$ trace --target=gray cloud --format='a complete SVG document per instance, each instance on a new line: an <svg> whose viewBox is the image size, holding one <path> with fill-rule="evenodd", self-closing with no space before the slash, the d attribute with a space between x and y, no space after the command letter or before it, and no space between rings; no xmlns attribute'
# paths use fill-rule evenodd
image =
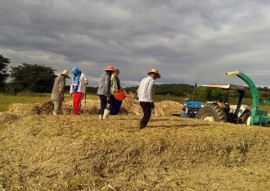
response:
<svg viewBox="0 0 270 191"><path fill-rule="evenodd" d="M265 0L248 0L244 1L230 0L216 1L206 0L201 3L194 0L170 0L166 1L160 0L113 0L109 1L105 0L49 0L45 2L33 0L19 0L15 1L3 0L0 3L0 53L11 59L11 67L22 63L39 64L50 66L60 72L65 68L70 69L75 66L79 67L88 77L95 87L100 74L107 65L113 65L121 70L120 78L125 86L137 85L151 68L158 68L163 76L158 83L186 83L190 84L197 83L201 84L208 83L243 83L239 80L226 78L225 73L229 71L241 70L251 77L258 86L269 86L268 77L268 72L270 68L268 54L270 38L269 34L270 30L270 4Z"/></svg>

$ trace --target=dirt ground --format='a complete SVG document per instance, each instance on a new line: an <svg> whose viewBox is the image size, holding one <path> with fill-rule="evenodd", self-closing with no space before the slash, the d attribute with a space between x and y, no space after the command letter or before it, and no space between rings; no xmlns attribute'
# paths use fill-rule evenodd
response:
<svg viewBox="0 0 270 191"><path fill-rule="evenodd" d="M209 190L241 190L245 191L262 190L270 190L270 129L263 127L254 127L224 123L213 123L192 119L187 119L171 116L153 116L147 129L138 130L140 115L123 114L116 116L112 116L107 120L101 122L97 120L97 115L82 115L78 116L66 115L57 116L47 115L26 115L20 116L10 113L2 114L0 116L0 121L6 124L5 128L0 131L0 190L72 190L115 191L190 190L202 191Z"/></svg>

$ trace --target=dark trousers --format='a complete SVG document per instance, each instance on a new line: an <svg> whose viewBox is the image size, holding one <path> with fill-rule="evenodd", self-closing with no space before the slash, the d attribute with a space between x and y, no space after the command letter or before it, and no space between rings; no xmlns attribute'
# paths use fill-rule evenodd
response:
<svg viewBox="0 0 270 191"><path fill-rule="evenodd" d="M115 99L113 95L111 95L110 98L109 104L109 108L107 108L111 111L112 111L115 105ZM110 114L111 114L111 113L110 112Z"/></svg>
<svg viewBox="0 0 270 191"><path fill-rule="evenodd" d="M111 110L113 106L114 105L112 99L111 101L111 96L110 99L109 103L107 100L107 97L103 95L99 95L100 101L100 107L99 114L102 115L103 115L105 108L106 110L107 104L108 102L109 104L109 106L108 110L112 111Z"/></svg>
<svg viewBox="0 0 270 191"><path fill-rule="evenodd" d="M112 99L113 103L113 107L111 109L111 113L109 114L113 115L117 115L118 114L122 104L122 101L120 101L114 98L114 95Z"/></svg>
<svg viewBox="0 0 270 191"><path fill-rule="evenodd" d="M143 117L140 122L140 128L145 128L147 125L151 116L151 103L149 102L140 102L140 105L143 111L143 115L144 113Z"/></svg>

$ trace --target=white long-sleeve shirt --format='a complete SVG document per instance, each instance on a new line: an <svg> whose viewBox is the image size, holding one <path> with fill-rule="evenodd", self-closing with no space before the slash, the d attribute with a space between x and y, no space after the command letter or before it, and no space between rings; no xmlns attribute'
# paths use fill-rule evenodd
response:
<svg viewBox="0 0 270 191"><path fill-rule="evenodd" d="M80 81L78 87L78 92L80 92L85 93L86 91L86 89L88 82L86 78L85 74L81 73L80 77ZM74 87L73 80L70 87L70 93L74 93Z"/></svg>
<svg viewBox="0 0 270 191"><path fill-rule="evenodd" d="M146 77L141 81L141 82L137 91L137 95L139 99L140 102L153 102L154 86L154 79L150 76Z"/></svg>

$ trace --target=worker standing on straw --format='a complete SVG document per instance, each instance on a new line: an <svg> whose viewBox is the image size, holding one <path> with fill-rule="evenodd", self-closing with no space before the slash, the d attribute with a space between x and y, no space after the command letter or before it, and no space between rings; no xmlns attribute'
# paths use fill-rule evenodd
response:
<svg viewBox="0 0 270 191"><path fill-rule="evenodd" d="M120 108L122 104L122 101L121 100L117 100L114 95L118 92L121 91L121 87L120 83L119 74L120 73L119 69L115 69L113 73L112 72L111 81L111 102L113 102L113 106L111 110L111 115L117 115L119 112Z"/></svg>
<svg viewBox="0 0 270 191"><path fill-rule="evenodd" d="M149 76L144 78L140 83L139 87L137 91L137 95L142 109L144 114L140 122L140 129L146 128L147 125L151 116L151 110L154 109L153 95L154 93L154 82L156 79L161 77L161 76L157 69L152 69L151 71L147 73Z"/></svg>
<svg viewBox="0 0 270 191"><path fill-rule="evenodd" d="M68 70L64 70L60 75L56 77L54 83L51 95L51 99L53 102L54 106L53 115L59 115L61 112L62 107L62 103L64 100L65 86L66 82L66 78L70 78L68 74Z"/></svg>
<svg viewBox="0 0 270 191"><path fill-rule="evenodd" d="M100 101L99 120L101 120L106 119L109 115L113 104L110 99L111 95L111 91L110 93L111 87L111 76L114 71L114 67L110 65L103 71L105 71L101 76L99 81L98 92L97 90L97 95L99 95ZM107 108L107 103L111 104L110 105L109 108Z"/></svg>
<svg viewBox="0 0 270 191"><path fill-rule="evenodd" d="M77 67L73 67L72 70L73 75L72 82L70 88L70 94L73 95L73 114L75 115L79 115L81 106L81 102L84 96L86 91L86 87L88 84L88 82L84 73L82 73Z"/></svg>

